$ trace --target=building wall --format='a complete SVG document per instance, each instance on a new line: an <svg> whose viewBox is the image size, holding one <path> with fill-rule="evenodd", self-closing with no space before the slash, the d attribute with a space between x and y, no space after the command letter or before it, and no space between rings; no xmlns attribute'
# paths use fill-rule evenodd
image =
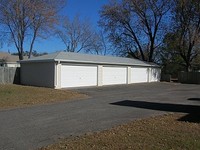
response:
<svg viewBox="0 0 200 150"><path fill-rule="evenodd" d="M152 67L151 69L150 67L150 73L149 71L150 76L150 80L148 81L153 82L159 82L161 78L161 69L160 68L156 68Z"/></svg>
<svg viewBox="0 0 200 150"><path fill-rule="evenodd" d="M62 69L62 65L68 65L89 66L92 64L85 64L63 63L65 64L58 62L31 62L27 63L27 62L21 64L21 84L37 86L49 87L58 89L62 88L62 81L61 75ZM114 68L123 67L126 69L126 74L124 75L126 79L126 81L122 83L117 83L120 84L127 84L138 83L136 82L132 82L132 76L136 75L138 77L142 77L140 76L144 74L139 74L135 72L132 71L132 68L144 68L146 69L144 73L146 78L143 82L155 82L160 81L160 68L149 67L129 66L109 65L109 66ZM107 65L100 65L96 64L97 68L97 86L103 86L104 70Z"/></svg>
<svg viewBox="0 0 200 150"><path fill-rule="evenodd" d="M21 71L20 78L21 84L25 85L29 85L45 87L49 87L54 88L54 76L55 66L54 62L41 62L35 63L29 62L31 63L21 63Z"/></svg>
<svg viewBox="0 0 200 150"><path fill-rule="evenodd" d="M20 64L18 63L8 63L10 62L4 64L6 65L3 66L8 67L20 67Z"/></svg>
<svg viewBox="0 0 200 150"><path fill-rule="evenodd" d="M19 63L9 62L0 62L0 66L5 67L20 67L20 64Z"/></svg>

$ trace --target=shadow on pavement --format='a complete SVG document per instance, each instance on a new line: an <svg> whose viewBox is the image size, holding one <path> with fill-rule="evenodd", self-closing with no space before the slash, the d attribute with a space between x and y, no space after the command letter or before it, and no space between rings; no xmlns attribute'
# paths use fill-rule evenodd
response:
<svg viewBox="0 0 200 150"><path fill-rule="evenodd" d="M188 100L193 101L200 101L200 98L188 98Z"/></svg>
<svg viewBox="0 0 200 150"><path fill-rule="evenodd" d="M194 105L189 105L177 104L161 103L153 102L139 101L123 100L125 101L114 102L116 103L111 103L109 104L121 106L133 107L146 109L162 111L173 112L188 113L187 115L177 120L182 121L186 121L191 122L200 123L200 106Z"/></svg>

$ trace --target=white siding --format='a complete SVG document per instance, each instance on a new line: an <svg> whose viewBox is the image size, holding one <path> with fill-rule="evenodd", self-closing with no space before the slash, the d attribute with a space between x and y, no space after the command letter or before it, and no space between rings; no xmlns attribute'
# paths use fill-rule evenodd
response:
<svg viewBox="0 0 200 150"><path fill-rule="evenodd" d="M150 73L150 82L156 82L160 81L161 72L160 68L151 68Z"/></svg>
<svg viewBox="0 0 200 150"><path fill-rule="evenodd" d="M61 86L62 88L69 87L73 87L90 86L96 86L97 84L97 66L84 66L66 65L62 65L61 68Z"/></svg>
<svg viewBox="0 0 200 150"><path fill-rule="evenodd" d="M148 68L131 68L131 83L139 83L148 82Z"/></svg>
<svg viewBox="0 0 200 150"><path fill-rule="evenodd" d="M20 67L20 64L18 63L7 62L2 66L9 67Z"/></svg>
<svg viewBox="0 0 200 150"><path fill-rule="evenodd" d="M103 70L103 85L107 85L122 84L126 84L127 82L127 67L105 67L104 65Z"/></svg>

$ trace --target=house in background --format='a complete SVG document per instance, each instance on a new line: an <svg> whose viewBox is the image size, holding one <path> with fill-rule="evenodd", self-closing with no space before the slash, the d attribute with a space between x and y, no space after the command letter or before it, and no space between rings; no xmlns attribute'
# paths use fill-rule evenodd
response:
<svg viewBox="0 0 200 150"><path fill-rule="evenodd" d="M20 84L55 88L57 89L64 88L76 87L89 86L99 86L121 84L143 83L152 82L156 82L160 81L160 73L161 75L160 67L154 64L152 64L135 59L118 57L103 56L74 53L64 52L58 52L33 58L26 60L20 61L21 65L20 73L21 83Z"/></svg>
<svg viewBox="0 0 200 150"><path fill-rule="evenodd" d="M8 53L4 52L0 52L0 66L7 67L20 67L20 63L17 61L19 61L19 57L16 55L12 55ZM24 58L27 59L27 57Z"/></svg>

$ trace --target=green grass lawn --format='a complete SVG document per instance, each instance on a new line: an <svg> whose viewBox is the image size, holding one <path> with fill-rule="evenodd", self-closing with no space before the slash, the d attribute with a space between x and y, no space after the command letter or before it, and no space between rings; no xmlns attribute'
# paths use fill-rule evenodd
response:
<svg viewBox="0 0 200 150"><path fill-rule="evenodd" d="M54 102L71 100L84 98L88 97L86 95L78 93L73 91L65 90L58 90L47 88L36 87L26 86L16 85L8 84L6 85L0 85L0 109L12 108L17 107L22 107L39 104L51 103Z"/></svg>
<svg viewBox="0 0 200 150"><path fill-rule="evenodd" d="M57 143L46 147L42 148L42 150L61 150L65 149L74 150L101 150L99 149L106 150L128 150L126 149L135 150L192 150L196 150L200 149L200 123L193 123L181 121L177 121L185 114L170 114L168 115L154 117L147 119L140 120L134 121L130 123L116 127L109 130L96 133L87 134L79 137L70 138L68 139L64 139Z"/></svg>

